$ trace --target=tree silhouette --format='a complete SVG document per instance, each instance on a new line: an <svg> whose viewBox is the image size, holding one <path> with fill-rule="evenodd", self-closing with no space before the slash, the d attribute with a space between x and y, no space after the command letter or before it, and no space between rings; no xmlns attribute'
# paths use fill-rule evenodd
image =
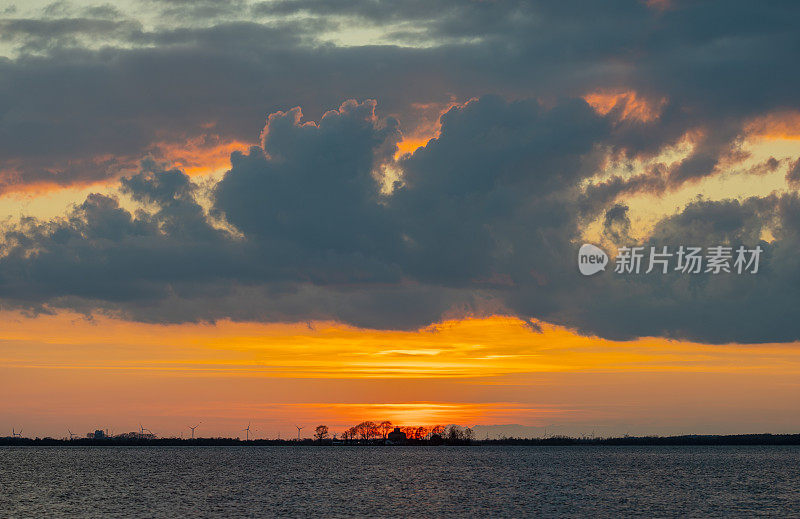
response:
<svg viewBox="0 0 800 519"><path fill-rule="evenodd" d="M472 428L465 428L463 432L463 437L466 441L471 442L474 438L474 432Z"/></svg>
<svg viewBox="0 0 800 519"><path fill-rule="evenodd" d="M369 440L378 436L379 429L377 423L370 421L365 421L358 424L355 428L357 433L361 438L363 440Z"/></svg>
<svg viewBox="0 0 800 519"><path fill-rule="evenodd" d="M406 439L416 444L443 445L441 444L458 445L471 444L474 439L474 433L472 429L454 425L445 426L439 425L434 426L414 425L398 426L399 430L405 434ZM354 440L361 444L371 444L376 439L386 440L395 427L390 420L376 421L364 421L343 431L340 436L346 442ZM316 433L314 438L321 439ZM326 427L326 436L328 431Z"/></svg>
<svg viewBox="0 0 800 519"><path fill-rule="evenodd" d="M316 440L320 442L328 437L329 431L328 426L324 425L318 425L315 429L314 436Z"/></svg>
<svg viewBox="0 0 800 519"><path fill-rule="evenodd" d="M378 425L381 434L384 440L387 438L389 432L391 432L393 428L393 425L391 421L385 420Z"/></svg>
<svg viewBox="0 0 800 519"><path fill-rule="evenodd" d="M416 439L417 429L416 427L410 426L403 426L405 427L401 427L401 431L406 435L406 438L411 439Z"/></svg>

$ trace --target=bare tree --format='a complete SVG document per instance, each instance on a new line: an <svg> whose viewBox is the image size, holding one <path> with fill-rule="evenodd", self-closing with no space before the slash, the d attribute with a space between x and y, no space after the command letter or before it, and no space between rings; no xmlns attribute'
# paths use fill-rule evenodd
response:
<svg viewBox="0 0 800 519"><path fill-rule="evenodd" d="M446 427L439 424L431 427L423 426L401 426L397 427L410 440L431 440L435 445L443 442L459 444L465 442L471 442L474 438L474 430L456 425L450 425ZM344 441L360 439L363 443L378 438L387 439L388 435L395 426L390 420L384 420L379 422L369 421L364 421L342 432L341 437ZM328 431L326 427L323 439L327 437ZM320 439L316 433L315 438Z"/></svg>
<svg viewBox="0 0 800 519"><path fill-rule="evenodd" d="M449 426L448 426L445 432L445 435L448 440L455 442L459 441L463 439L463 434L460 426L454 424Z"/></svg>
<svg viewBox="0 0 800 519"><path fill-rule="evenodd" d="M381 434L384 440L387 438L388 434L392 430L393 426L392 422L387 420L385 420L380 422L378 426Z"/></svg>
<svg viewBox="0 0 800 519"><path fill-rule="evenodd" d="M324 425L318 425L315 429L314 437L317 441L321 441L327 438L329 434L329 430L328 426Z"/></svg>
<svg viewBox="0 0 800 519"><path fill-rule="evenodd" d="M473 429L468 427L468 428L464 429L463 433L463 437L466 441L471 442L474 438L474 433Z"/></svg>
<svg viewBox="0 0 800 519"><path fill-rule="evenodd" d="M357 433L361 438L363 440L369 440L377 436L378 436L378 426L375 422L369 421L365 421L355 426Z"/></svg>
<svg viewBox="0 0 800 519"><path fill-rule="evenodd" d="M380 431L379 426L377 423L369 421L368 423L367 421L369 431L368 435L370 439L379 437L380 435Z"/></svg>

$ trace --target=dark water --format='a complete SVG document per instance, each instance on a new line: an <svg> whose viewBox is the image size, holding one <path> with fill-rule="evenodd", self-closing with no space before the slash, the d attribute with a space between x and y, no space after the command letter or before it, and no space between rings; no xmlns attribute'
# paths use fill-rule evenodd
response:
<svg viewBox="0 0 800 519"><path fill-rule="evenodd" d="M0 517L108 517L405 516L583 516L602 517L751 516L800 517L800 447L411 447L401 448L343 447L222 447L0 448Z"/></svg>

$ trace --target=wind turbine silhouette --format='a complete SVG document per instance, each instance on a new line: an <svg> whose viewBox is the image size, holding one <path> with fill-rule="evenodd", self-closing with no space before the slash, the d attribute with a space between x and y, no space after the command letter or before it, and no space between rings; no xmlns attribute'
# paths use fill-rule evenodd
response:
<svg viewBox="0 0 800 519"><path fill-rule="evenodd" d="M70 439L71 441L76 435L74 433L73 434L69 428L68 427L68 431Z"/></svg>
<svg viewBox="0 0 800 519"><path fill-rule="evenodd" d="M191 438L194 439L195 429L203 422L199 422L197 425L193 426L189 426L187 427L191 429Z"/></svg>
<svg viewBox="0 0 800 519"><path fill-rule="evenodd" d="M304 427L303 425L303 427L295 425L298 431L297 439L299 442L300 438L300 432Z"/></svg>
<svg viewBox="0 0 800 519"><path fill-rule="evenodd" d="M250 422L248 422L248 424L247 428L246 428L241 431L246 432L246 440L249 441L249 434L251 430L250 427Z"/></svg>
<svg viewBox="0 0 800 519"><path fill-rule="evenodd" d="M152 435L153 434L151 430L144 428L143 427L140 421L140 436L144 436L145 431L147 431L147 433Z"/></svg>
<svg viewBox="0 0 800 519"><path fill-rule="evenodd" d="M20 437L21 439L21 434L23 430L23 428L21 428L19 432L16 432L14 428L12 428L12 437Z"/></svg>

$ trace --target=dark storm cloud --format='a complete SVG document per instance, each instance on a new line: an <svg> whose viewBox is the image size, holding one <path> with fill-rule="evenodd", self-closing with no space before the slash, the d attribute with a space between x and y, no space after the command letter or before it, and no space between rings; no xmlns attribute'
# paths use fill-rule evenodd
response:
<svg viewBox="0 0 800 519"><path fill-rule="evenodd" d="M597 115L581 100L565 100L550 108L530 100L511 102L490 96L450 110L443 118L441 135L397 164L405 171L404 184L383 195L374 172L390 162L400 133L396 121L375 116L375 102L347 102L315 123L304 121L298 109L272 114L262 134L262 146L232 157L232 168L213 190L213 211L242 233L238 235L214 227L198 202L199 187L178 170L162 170L151 162L143 162L140 173L122 180L122 191L149 209L132 213L107 196L92 195L65 219L46 222L29 219L5 233L0 283L5 306L41 311L64 307L89 313L99 311L145 321L164 322L233 319L284 320L332 319L377 328L416 328L448 316L508 312L526 319L541 319L614 338L658 335L714 342L792 340L800 333L790 316L797 304L796 259L800 205L795 195L737 201L697 202L658 223L649 241L659 244L758 244L765 248L762 271L757 277L706 276L620 277L581 278L573 268L581 197L574 181L596 169L595 144L612 121ZM615 205L605 213L606 234L620 239L630 226L626 206ZM767 225L778 240L770 244L758 241Z"/></svg>
<svg viewBox="0 0 800 519"><path fill-rule="evenodd" d="M99 40L112 41L128 40L135 37L137 33L141 32L141 25L138 21L107 19L98 17L94 18L27 19L0 19L0 41L12 43L17 46L17 50L23 53L44 52L54 48L62 48L77 47L88 41L95 41Z"/></svg>
<svg viewBox="0 0 800 519"><path fill-rule="evenodd" d="M396 120L379 121L374 114L375 102L358 103L350 101L341 106L339 110L327 112L317 124L302 124L300 109L271 114L262 139L262 148L253 148L247 155L233 154L231 169L217 185L215 193L215 209L245 234L258 237L277 248L298 247L297 256L306 254L321 255L335 253L354 254L371 256L398 236L380 202L378 181L373 174L380 164L389 162L401 137Z"/></svg>
<svg viewBox="0 0 800 519"><path fill-rule="evenodd" d="M42 39L46 38L54 40L69 35L90 35L94 37L122 35L126 35L135 30L141 30L141 24L133 21L120 21L98 18L66 18L62 19L0 19L0 38L4 41L13 41L17 39L37 38Z"/></svg>
<svg viewBox="0 0 800 519"><path fill-rule="evenodd" d="M756 276L580 276L573 265L582 225L601 214L605 238L627 242L630 221L624 195L662 192L718 172L721 158L737 157L746 122L754 116L800 107L794 87L800 75L790 61L798 53L797 4L777 1L756 11L746 2L673 3L672 9L655 10L640 2L369 2L352 0L333 14L329 3L308 1L264 3L254 8L261 17L305 15L307 20L231 21L164 29L113 32L113 17L83 25L51 18L53 35L65 35L26 49L24 44L49 35L45 25L17 26L9 40L20 42L19 57L0 61L0 190L43 181L66 185L124 175L120 191L147 209L131 212L112 197L93 194L62 220L27 219L5 232L0 260L0 297L5 307L44 311L66 308L156 322L232 319L283 320L330 319L377 328L416 328L448 316L506 312L527 320L542 319L613 338L658 335L715 342L798 340L798 199L793 194L743 201L696 202L658 224L646 244L740 244L764 247L763 271ZM181 142L210 133L225 139L256 143L265 113L270 115L257 146L232 156L230 169L210 193L210 216L201 202L205 191L183 173L146 160L133 175L130 168L162 142ZM366 20L388 26L405 40L419 37L428 47L369 46L340 47L322 42L319 32ZM610 159L652 158L687 134L694 136L694 151L675 165L656 164L638 175L615 177L581 188ZM479 96L444 113L438 137L395 163L396 143L418 123L418 106L441 106ZM603 116L579 97L591 91L631 92L656 114L649 118L628 117L622 103ZM112 34L122 42L90 51L71 35ZM216 13L205 3L185 13L193 22ZM400 173L392 192L382 190L382 172ZM190 8L182 2L158 2L165 14ZM786 179L794 184L800 176L794 163ZM767 161L753 175L780 167ZM776 241L758 242L767 230ZM228 15L242 5L225 4Z"/></svg>
<svg viewBox="0 0 800 519"><path fill-rule="evenodd" d="M166 48L183 49L200 47L219 56L238 53L243 46L253 53L260 52L271 54L281 54L297 52L316 43L315 36L319 31L335 27L335 25L324 20L314 20L312 21L262 24L236 21L220 23L210 28L183 28L139 33L131 40L138 44L152 45ZM257 62L251 61L257 56L246 56L249 66L255 66Z"/></svg>
<svg viewBox="0 0 800 519"><path fill-rule="evenodd" d="M75 49L58 51L58 55L21 57L14 61L0 61L0 191L43 182L65 185L101 180L128 170L140 157L156 152L159 142L174 143L213 132L229 139L250 140L258 131L259 117L253 117L248 103L233 108L219 101L219 94L254 101L255 97L290 99L291 85L271 82L272 71L254 64L260 52L287 53L283 60L292 60L298 31L283 27L244 23L233 23L197 31L177 30L155 33L138 33L134 40L140 44L165 46L159 51L109 49L90 51ZM254 55L231 57L235 50L229 47L236 38L251 42ZM198 39L203 41L203 50L194 48ZM208 122L216 124L212 130L207 129ZM248 75L249 81L236 81Z"/></svg>
<svg viewBox="0 0 800 519"><path fill-rule="evenodd" d="M4 256L0 261L2 296L7 303L35 309L45 305L105 309L137 318L181 319L203 299L210 303L192 319L254 316L291 319L334 318L357 324L384 327L417 327L433 322L452 310L478 313L497 308L496 287L547 283L576 229L568 207L576 169L590 171L594 137L602 135L605 122L582 101L569 100L548 109L531 100L509 103L493 96L451 110L444 116L441 137L403 161L408 183L387 196L373 173L391 162L400 135L396 120L376 117L374 102L347 102L315 123L304 122L298 109L270 115L260 147L233 155L231 169L213 190L213 212L235 227L242 237L219 230L210 224L197 201L198 187L178 170L164 171L145 161L139 174L122 180L122 191L149 209L131 214L111 198L94 194L65 220L42 222L31 219L6 233ZM262 295L250 304L235 303L239 292ZM186 298L186 304L161 309L165 301ZM455 151L462 161L447 160ZM583 136L566 142L564 136Z"/></svg>
<svg viewBox="0 0 800 519"><path fill-rule="evenodd" d="M508 37L513 32L528 29L534 24L535 18L541 11L532 2L518 1L490 2L442 0L412 0L400 1L350 0L331 2L320 0L280 0L255 3L252 7L252 13L258 16L279 16L302 15L321 17L351 18L357 22L367 21L372 23L399 27L390 32L391 36L407 41L423 39L438 40L448 40L461 37L480 38L502 35Z"/></svg>
<svg viewBox="0 0 800 519"><path fill-rule="evenodd" d="M580 95L595 89L635 89L644 97L667 100L659 119L648 125L621 123L615 130L615 149L623 153L653 155L688 131L700 129L705 136L696 152L666 178L668 186L714 173L720 154L727 154L747 118L775 109L798 108L793 86L800 78L790 63L799 50L799 37L789 21L796 17L798 6L791 2L773 2L755 11L749 1L684 3L661 12L634 1L533 3L529 2L337 2L337 14L388 24L432 45L423 49L390 46L342 47L319 43L319 32L339 25L345 31L351 23L332 16L330 2L268 2L255 8L271 16L308 13L309 19L259 23L230 21L139 32L125 20L106 18L80 22L47 18L26 30L35 55L26 53L0 64L0 159L6 185L48 181L63 185L114 176L163 142L181 142L210 133L228 140L250 140L258 130L258 116L299 104L312 119L349 98L376 98L384 113L396 115L407 130L418 121L414 105L461 100L494 92L512 98L537 96ZM59 33L71 34L85 23L82 34L96 34L95 43L111 38L101 50L82 49L76 40L51 39ZM145 5L184 8L185 2L159 2ZM97 167L98 156L107 158L111 167ZM17 172L11 181L7 171Z"/></svg>
<svg viewBox="0 0 800 519"><path fill-rule="evenodd" d="M800 335L797 323L800 201L796 194L732 201L697 201L658 223L645 245L760 245L764 250L758 275L679 275L627 277L609 274L584 279L574 268L582 196L575 182L598 167L595 145L614 121L597 115L584 101L567 99L549 107L532 100L510 102L491 96L452 109L443 116L441 135L395 165L404 171L403 183L383 195L375 172L391 162L400 132L396 121L375 116L375 102L347 102L315 123L304 120L298 109L270 115L259 146L233 156L231 168L212 191L213 214L236 228L236 234L214 227L197 199L202 190L179 170L162 170L152 162L143 162L140 173L122 180L121 191L148 208L131 213L108 196L92 195L65 218L48 221L28 219L5 231L0 270L0 295L6 307L42 312L65 307L90 314L98 311L150 322L184 322L225 318L290 321L330 319L377 328L418 328L446 317L504 312L529 320L541 319L618 340L653 335L712 342L796 340ZM625 242L630 225L627 207L618 203L605 211L605 236ZM759 239L767 229L777 238L770 244Z"/></svg>
<svg viewBox="0 0 800 519"><path fill-rule="evenodd" d="M499 97L489 96L460 108L453 108L443 116L441 136L401 161L405 185L394 194L390 205L403 225L407 246L408 266L418 278L434 283L443 282L459 285L502 282L514 284L531 280L530 268L549 273L554 254L577 233L575 218L564 199L572 197L577 179L592 175L599 164L599 156L593 153L596 145L606 134L608 121L600 117L582 100L566 100L552 108L545 108L532 99L508 103Z"/></svg>
<svg viewBox="0 0 800 519"><path fill-rule="evenodd" d="M161 172L154 176L144 172L126 184L126 189L139 197L150 197L152 193L170 191L163 184L183 184L182 188L172 185L173 197L162 199L155 214L139 213L135 215L120 207L116 199L96 194L90 196L70 213L67 219L48 222L28 220L6 233L2 274L3 298L13 304L34 309L41 308L43 302L70 297L116 302L156 301L169 296L183 281L205 277L211 285L237 261L237 252L229 247L220 248L227 235L209 227L199 206L184 194L190 187L188 179L177 172ZM30 257L25 253L33 246L39 251ZM242 268L241 273L246 276L247 270Z"/></svg>
<svg viewBox="0 0 800 519"><path fill-rule="evenodd" d="M5 232L0 282L3 305L42 312L52 308L69 308L84 312L102 311L135 319L158 322L213 320L221 318L275 320L334 319L363 326L412 328L442 317L455 306L476 300L477 295L468 290L423 285L402 277L399 265L391 263L401 238L382 203L373 168L393 156L399 134L395 120L379 120L374 114L374 102L346 102L339 110L327 112L317 124L302 124L299 109L272 115L263 133L263 147L233 156L231 170L214 190L214 209L245 233L243 238L213 227L198 202L199 187L178 170L161 170L151 161L143 162L140 173L121 180L121 191L148 209L132 213L121 207L115 198L94 194L62 220L46 221L27 219Z"/></svg>
<svg viewBox="0 0 800 519"><path fill-rule="evenodd" d="M628 339L641 336L658 336L712 342L750 342L795 341L800 335L797 316L800 311L800 243L797 231L799 200L796 193L737 201L699 201L689 205L680 213L664 219L655 229L646 245L677 247L682 244L700 246L727 244L735 248L741 245L751 248L758 244L763 249L758 273L753 275L709 274L688 275L675 273L646 276L607 276L600 278L592 289L576 291L575 298L581 303L560 309L550 320L576 326L584 332L617 339ZM765 228L776 232L777 241L769 243L760 240L760 234Z"/></svg>

